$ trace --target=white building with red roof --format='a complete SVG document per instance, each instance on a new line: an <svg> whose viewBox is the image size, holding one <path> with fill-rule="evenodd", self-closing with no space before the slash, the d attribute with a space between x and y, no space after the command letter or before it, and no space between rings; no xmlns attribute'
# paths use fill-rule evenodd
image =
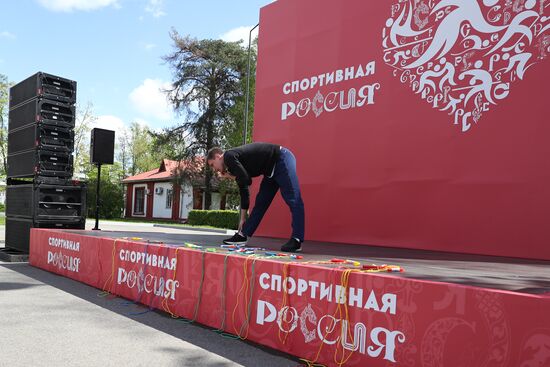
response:
<svg viewBox="0 0 550 367"><path fill-rule="evenodd" d="M125 218L138 218L152 220L156 219L180 221L187 219L189 211L193 209L204 209L204 179L183 179L183 184L175 185L176 177L186 168L190 168L187 163L164 159L161 163L159 168L126 178L122 182L125 186ZM212 197L211 210L225 209L225 197L214 191Z"/></svg>

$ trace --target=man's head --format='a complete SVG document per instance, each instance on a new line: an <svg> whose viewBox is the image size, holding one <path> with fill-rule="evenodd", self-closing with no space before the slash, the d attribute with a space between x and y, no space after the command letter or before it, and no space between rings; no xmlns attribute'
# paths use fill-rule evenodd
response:
<svg viewBox="0 0 550 367"><path fill-rule="evenodd" d="M224 158L223 157L224 152L221 148L217 147L213 147L215 148L212 148L208 151L206 160L208 165L212 170L223 173L225 172Z"/></svg>

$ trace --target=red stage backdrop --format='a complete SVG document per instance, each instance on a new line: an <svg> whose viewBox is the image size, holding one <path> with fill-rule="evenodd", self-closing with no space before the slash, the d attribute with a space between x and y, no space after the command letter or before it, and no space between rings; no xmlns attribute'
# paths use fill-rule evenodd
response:
<svg viewBox="0 0 550 367"><path fill-rule="evenodd" d="M539 0L516 1L492 0L400 0L378 1L280 0L261 9L254 135L254 140L278 143L292 149L298 159L298 171L306 207L306 239L544 259L550 259L550 163L550 127L547 116L550 42L550 3ZM258 235L286 237L290 234L290 218L283 201L278 198L258 231Z"/></svg>

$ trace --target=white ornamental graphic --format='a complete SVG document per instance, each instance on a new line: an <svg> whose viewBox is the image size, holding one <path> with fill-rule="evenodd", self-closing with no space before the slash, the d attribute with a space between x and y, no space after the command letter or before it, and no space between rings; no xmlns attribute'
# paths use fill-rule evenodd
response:
<svg viewBox="0 0 550 367"><path fill-rule="evenodd" d="M546 59L550 53L550 0L394 0L389 18L383 31L384 62L394 69L394 74L416 94L435 109L449 113L453 124L459 126L464 133L481 120L482 115L507 97L514 82L523 79L533 65Z"/></svg>

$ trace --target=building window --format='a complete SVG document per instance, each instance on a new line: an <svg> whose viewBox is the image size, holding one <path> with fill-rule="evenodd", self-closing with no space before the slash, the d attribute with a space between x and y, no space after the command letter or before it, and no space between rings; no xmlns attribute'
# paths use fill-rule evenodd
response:
<svg viewBox="0 0 550 367"><path fill-rule="evenodd" d="M133 214L140 215L144 215L145 194L145 187L135 188L134 210Z"/></svg>
<svg viewBox="0 0 550 367"><path fill-rule="evenodd" d="M196 210L202 210L203 208L203 195L202 191L198 188L193 188L193 209Z"/></svg>
<svg viewBox="0 0 550 367"><path fill-rule="evenodd" d="M166 207L167 209L172 208L172 204L173 190L169 189L167 190L166 191Z"/></svg>

